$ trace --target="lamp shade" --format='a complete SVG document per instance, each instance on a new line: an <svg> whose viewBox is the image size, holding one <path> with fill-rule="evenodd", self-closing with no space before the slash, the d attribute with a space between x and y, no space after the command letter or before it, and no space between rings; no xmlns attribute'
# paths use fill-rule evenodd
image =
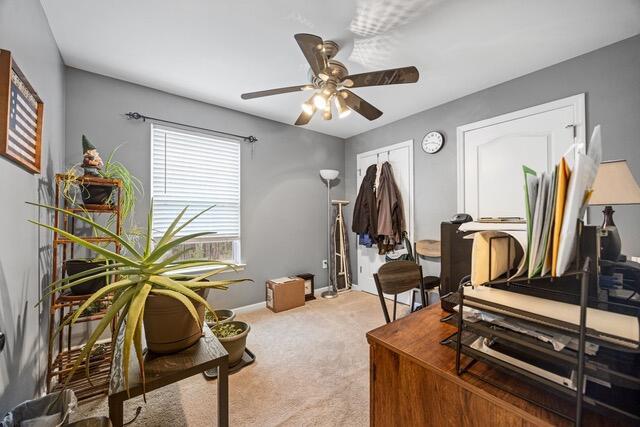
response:
<svg viewBox="0 0 640 427"><path fill-rule="evenodd" d="M329 181L333 180L337 178L339 174L339 170L324 169L320 170L320 174L323 179Z"/></svg>
<svg viewBox="0 0 640 427"><path fill-rule="evenodd" d="M593 192L589 201L589 205L613 205L640 204L640 189L626 161L627 160L615 160L601 163L598 170L593 187Z"/></svg>

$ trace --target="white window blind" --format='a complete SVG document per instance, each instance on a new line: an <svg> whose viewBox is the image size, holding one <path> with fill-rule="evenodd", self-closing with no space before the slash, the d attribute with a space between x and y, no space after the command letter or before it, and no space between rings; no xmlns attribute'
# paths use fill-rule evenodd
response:
<svg viewBox="0 0 640 427"><path fill-rule="evenodd" d="M152 195L154 203L153 220L153 230L154 238L160 237L184 207L190 206L184 218L188 218L212 205L216 206L182 230L181 235L205 231L217 234L205 237L201 241L240 241L240 143L205 134L190 132L185 130L152 124L151 130L152 160ZM233 259L238 257L238 251L235 247Z"/></svg>

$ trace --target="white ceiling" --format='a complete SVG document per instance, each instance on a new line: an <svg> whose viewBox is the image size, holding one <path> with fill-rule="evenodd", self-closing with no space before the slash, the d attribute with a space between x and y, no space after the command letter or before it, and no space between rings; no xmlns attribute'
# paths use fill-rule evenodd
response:
<svg viewBox="0 0 640 427"><path fill-rule="evenodd" d="M318 0L313 2L297 0L108 0L41 0L65 63L70 66L109 76L290 124L294 122L308 93L292 93L251 100L241 100L240 93L307 83L308 66L293 37L296 32L309 32L336 41L343 46L336 59L343 61L351 73L413 65L419 69L421 76L418 84L353 89L357 93L385 113L372 123L355 113L344 119L324 121L317 115L307 127L316 131L345 138L380 126L443 103L596 49L640 33L640 0Z"/></svg>

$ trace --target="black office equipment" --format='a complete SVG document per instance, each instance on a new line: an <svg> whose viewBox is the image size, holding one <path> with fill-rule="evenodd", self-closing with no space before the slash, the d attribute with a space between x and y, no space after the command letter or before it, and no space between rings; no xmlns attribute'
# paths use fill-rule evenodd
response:
<svg viewBox="0 0 640 427"><path fill-rule="evenodd" d="M444 310L452 312L454 304L445 301L442 297L452 292L457 292L460 280L471 273L471 258L473 239L462 239L467 233L458 232L459 223L445 222L441 222L441 264L440 285L441 305Z"/></svg>
<svg viewBox="0 0 640 427"><path fill-rule="evenodd" d="M450 221L453 224L460 224L473 221L473 219L469 214L463 213L459 213L454 215L453 215Z"/></svg>

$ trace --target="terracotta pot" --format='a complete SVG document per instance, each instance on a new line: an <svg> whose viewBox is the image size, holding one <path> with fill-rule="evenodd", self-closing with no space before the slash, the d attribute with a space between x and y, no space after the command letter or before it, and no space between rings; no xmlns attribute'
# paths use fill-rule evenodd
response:
<svg viewBox="0 0 640 427"><path fill-rule="evenodd" d="M202 329L195 321L183 304L171 297L149 294L145 305L143 322L147 347L150 352L165 354L178 352L196 343L202 335ZM198 314L201 325L204 320L205 306L192 300ZM196 292L206 299L206 289L201 289Z"/></svg>
<svg viewBox="0 0 640 427"><path fill-rule="evenodd" d="M221 323L225 323L230 322L234 320L236 316L236 314L233 310L229 309L218 309L220 310L215 310L215 314L216 314L219 322ZM217 323L214 321L207 321L207 325L211 327L215 325Z"/></svg>
<svg viewBox="0 0 640 427"><path fill-rule="evenodd" d="M105 265L105 261L94 261L90 259L71 259L64 262L67 277L77 274ZM106 278L102 277L91 280L70 288L71 295L88 295L94 293L106 285Z"/></svg>
<svg viewBox="0 0 640 427"><path fill-rule="evenodd" d="M240 334L230 337L217 337L229 354L229 366L233 366L241 360L245 350L247 336L250 330L250 325L241 321L232 321L228 323L233 325L242 329Z"/></svg>

